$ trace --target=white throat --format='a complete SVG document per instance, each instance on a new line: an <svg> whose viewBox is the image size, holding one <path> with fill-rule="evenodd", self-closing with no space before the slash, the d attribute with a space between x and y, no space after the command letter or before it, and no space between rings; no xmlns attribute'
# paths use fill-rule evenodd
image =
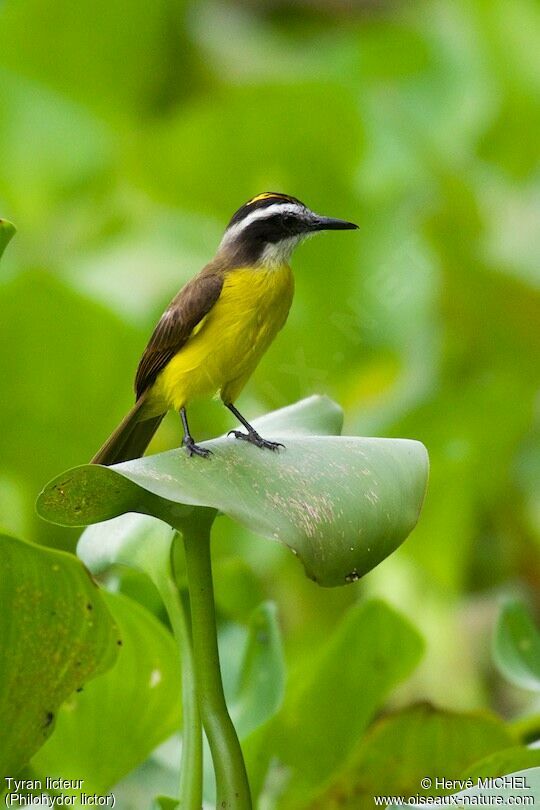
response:
<svg viewBox="0 0 540 810"><path fill-rule="evenodd" d="M289 262L291 255L296 246L302 241L304 235L296 235L280 240L279 242L266 244L262 253L258 261L259 264L267 268L275 269Z"/></svg>

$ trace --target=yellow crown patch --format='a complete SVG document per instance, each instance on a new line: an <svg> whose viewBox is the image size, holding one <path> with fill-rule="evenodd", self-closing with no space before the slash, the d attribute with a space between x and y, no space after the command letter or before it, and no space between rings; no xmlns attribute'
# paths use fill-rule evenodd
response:
<svg viewBox="0 0 540 810"><path fill-rule="evenodd" d="M266 192L260 194L253 198L248 201L247 205L251 205L257 202L267 199L275 198L282 199L286 196L281 194L272 192Z"/></svg>

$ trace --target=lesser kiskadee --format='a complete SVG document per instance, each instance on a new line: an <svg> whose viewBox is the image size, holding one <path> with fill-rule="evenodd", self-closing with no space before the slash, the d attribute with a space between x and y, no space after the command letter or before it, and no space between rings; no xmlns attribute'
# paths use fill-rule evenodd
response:
<svg viewBox="0 0 540 810"><path fill-rule="evenodd" d="M267 192L252 198L235 213L228 225L214 259L179 291L160 319L141 358L135 378L136 403L91 462L107 465L136 458L142 455L167 411L173 409L180 413L184 432L183 444L190 455L209 456L211 451L196 444L188 427L186 406L196 398L219 392L223 402L247 431L231 431L236 438L248 441L262 448L276 450L282 445L262 438L236 408L234 403L262 356L286 321L293 297L294 281L288 262L294 247L307 236L321 230L356 229L356 225L350 222L317 215L297 199L286 194Z"/></svg>

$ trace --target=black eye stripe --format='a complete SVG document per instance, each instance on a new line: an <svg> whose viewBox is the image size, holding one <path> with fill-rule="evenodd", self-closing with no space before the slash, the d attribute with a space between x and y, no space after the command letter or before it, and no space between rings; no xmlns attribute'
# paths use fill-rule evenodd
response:
<svg viewBox="0 0 540 810"><path fill-rule="evenodd" d="M303 208L303 204L295 198L287 195L281 195L276 193L271 196L247 203L237 210L231 219L228 226L239 223L250 214L256 211L278 204L298 205Z"/></svg>
<svg viewBox="0 0 540 810"><path fill-rule="evenodd" d="M300 218L293 214L284 212L285 213L277 213L267 217L255 220L247 225L242 233L241 237L247 240L251 239L255 239L267 242L276 242L288 237L296 235L300 233L305 229Z"/></svg>

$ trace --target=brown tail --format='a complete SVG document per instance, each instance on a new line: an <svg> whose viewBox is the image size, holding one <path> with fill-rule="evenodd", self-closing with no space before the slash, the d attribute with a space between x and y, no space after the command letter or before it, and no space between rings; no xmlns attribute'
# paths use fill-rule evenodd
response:
<svg viewBox="0 0 540 810"><path fill-rule="evenodd" d="M94 464L109 465L141 457L160 424L165 414L163 414L147 419L143 419L142 408L144 401L144 395L135 404L120 424L107 440L90 462Z"/></svg>

